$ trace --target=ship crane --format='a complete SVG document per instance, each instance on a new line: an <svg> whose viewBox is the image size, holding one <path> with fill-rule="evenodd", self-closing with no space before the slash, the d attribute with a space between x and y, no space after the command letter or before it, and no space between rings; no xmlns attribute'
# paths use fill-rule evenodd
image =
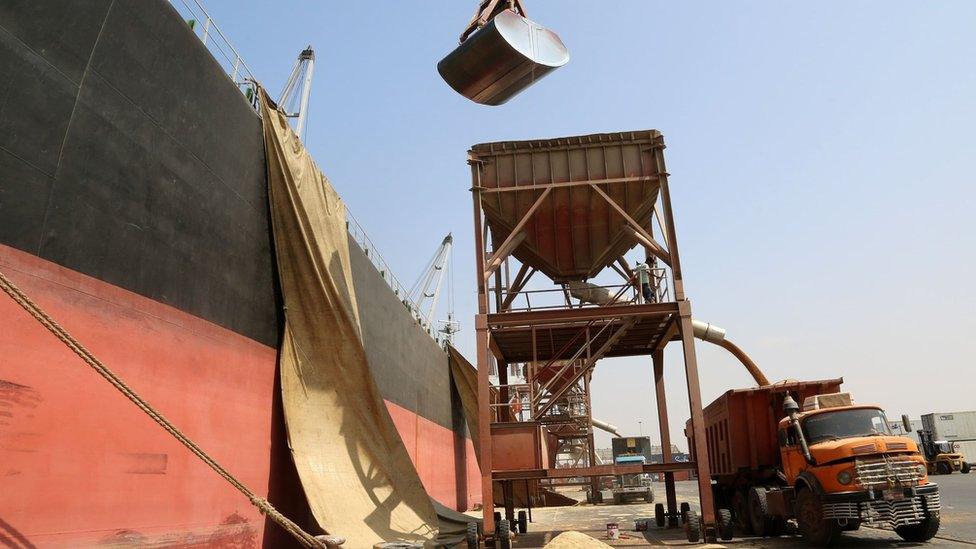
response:
<svg viewBox="0 0 976 549"><path fill-rule="evenodd" d="M307 115L314 68L315 54L310 44L299 54L283 89L278 98L277 103L280 108L284 110L287 117L296 119L295 132L300 138L304 138L304 132Z"/></svg>
<svg viewBox="0 0 976 549"><path fill-rule="evenodd" d="M460 330L460 326L454 317L452 277L445 276L450 268L453 236L449 233L443 240L421 274L408 293L408 302L412 303L414 307L413 314L417 320L426 330L430 331L436 314L445 278L449 281L447 320L438 321L439 327L435 328L444 344L453 342L453 335Z"/></svg>

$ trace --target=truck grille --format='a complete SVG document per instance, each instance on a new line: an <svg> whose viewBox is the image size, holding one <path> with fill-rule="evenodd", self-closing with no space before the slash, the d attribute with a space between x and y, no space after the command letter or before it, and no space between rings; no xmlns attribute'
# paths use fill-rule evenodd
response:
<svg viewBox="0 0 976 549"><path fill-rule="evenodd" d="M878 459L858 459L855 463L855 481L866 488L885 488L899 486L910 486L918 484L922 476L919 469L919 463L903 456L885 457Z"/></svg>
<svg viewBox="0 0 976 549"><path fill-rule="evenodd" d="M857 503L851 502L825 503L822 510L824 519L859 520L868 524L896 527L904 525L917 524L929 516L940 513L941 506L939 493L925 496L917 496L900 500L877 500Z"/></svg>

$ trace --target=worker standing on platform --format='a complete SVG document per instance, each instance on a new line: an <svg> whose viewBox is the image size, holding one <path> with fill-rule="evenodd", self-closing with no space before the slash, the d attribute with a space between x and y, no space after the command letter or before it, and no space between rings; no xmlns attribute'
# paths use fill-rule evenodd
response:
<svg viewBox="0 0 976 549"><path fill-rule="evenodd" d="M653 292L650 283L650 269L646 262L637 263L635 270L640 287L642 296L645 303L652 303L655 301Z"/></svg>

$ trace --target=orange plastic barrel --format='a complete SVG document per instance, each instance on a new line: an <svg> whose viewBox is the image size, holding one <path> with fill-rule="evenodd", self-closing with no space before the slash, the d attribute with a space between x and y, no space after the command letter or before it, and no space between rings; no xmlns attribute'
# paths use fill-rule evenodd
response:
<svg viewBox="0 0 976 549"><path fill-rule="evenodd" d="M554 70L569 62L569 52L555 33L509 10L505 10L472 35L438 63L438 70L443 79L457 92L480 104L496 106L504 103Z"/></svg>

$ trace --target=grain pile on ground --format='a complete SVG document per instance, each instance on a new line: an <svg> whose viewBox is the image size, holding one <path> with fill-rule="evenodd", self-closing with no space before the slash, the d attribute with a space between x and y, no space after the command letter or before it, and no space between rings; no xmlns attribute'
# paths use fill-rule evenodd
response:
<svg viewBox="0 0 976 549"><path fill-rule="evenodd" d="M573 531L569 531L560 534L551 540L549 543L545 545L545 549L595 549L610 548L610 546L583 533Z"/></svg>

